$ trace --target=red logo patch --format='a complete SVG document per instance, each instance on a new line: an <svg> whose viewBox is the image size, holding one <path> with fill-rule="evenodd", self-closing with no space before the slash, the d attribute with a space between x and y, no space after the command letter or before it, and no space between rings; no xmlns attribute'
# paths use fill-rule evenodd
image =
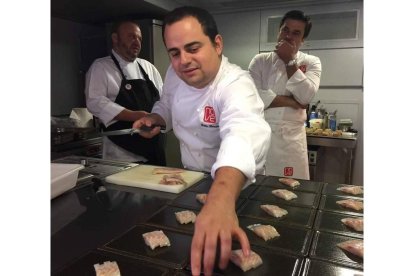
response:
<svg viewBox="0 0 414 276"><path fill-rule="evenodd" d="M306 65L303 65L299 66L299 69L304 73L306 73L306 70L307 66Z"/></svg>
<svg viewBox="0 0 414 276"><path fill-rule="evenodd" d="M204 109L204 119L203 117L204 122L209 123L216 123L216 117L214 109L210 106L206 106Z"/></svg>
<svg viewBox="0 0 414 276"><path fill-rule="evenodd" d="M293 176L293 167L285 167L284 170L284 176Z"/></svg>

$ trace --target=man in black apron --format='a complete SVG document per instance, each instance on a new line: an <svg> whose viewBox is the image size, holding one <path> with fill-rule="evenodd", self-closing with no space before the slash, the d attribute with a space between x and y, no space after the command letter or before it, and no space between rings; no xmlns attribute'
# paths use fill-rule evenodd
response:
<svg viewBox="0 0 414 276"><path fill-rule="evenodd" d="M141 113L150 112L155 102L161 98L158 89L162 88L162 80L156 68L146 60L137 59L141 49L142 35L138 25L130 21L123 21L114 23L111 34L113 46L112 55L95 60L88 72L85 92L88 110L101 120L101 128L105 131L110 131L131 128L134 120L139 119ZM146 160L148 164L166 166L166 161L164 148L165 142L164 133L150 139L146 139L136 134L131 135L108 136L109 141L104 141L104 158L124 160L139 162Z"/></svg>
<svg viewBox="0 0 414 276"><path fill-rule="evenodd" d="M111 57L120 72L122 76L122 80L118 96L114 102L132 111L143 110L150 113L155 102L160 99L159 93L155 86L139 63L137 63L141 72L145 79L146 80L138 79L127 80L118 62L112 53ZM166 164L164 146L164 134L157 135L151 139L144 138L137 134L129 135L107 136L112 142L128 151L144 157L148 160L148 164L160 165L165 166ZM102 125L104 131L110 131L131 128L132 123L128 121L118 121L106 128Z"/></svg>

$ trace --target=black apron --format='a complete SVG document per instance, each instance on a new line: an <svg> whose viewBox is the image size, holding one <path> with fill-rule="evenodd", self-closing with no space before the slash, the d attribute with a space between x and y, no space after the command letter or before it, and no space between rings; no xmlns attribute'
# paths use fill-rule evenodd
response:
<svg viewBox="0 0 414 276"><path fill-rule="evenodd" d="M160 99L159 92L144 70L137 61L139 68L145 79L137 79L127 80L116 58L111 53L111 57L121 74L122 80L119 92L115 100L116 103L130 110L135 111L143 110L147 112L151 112L153 106L156 101ZM117 145L128 151L146 158L149 164L165 166L166 164L165 153L165 135L161 133L150 139L144 138L139 135L140 134L129 135L107 136L111 141ZM133 123L129 121L118 121L107 127L102 126L105 131L117 130L131 128Z"/></svg>

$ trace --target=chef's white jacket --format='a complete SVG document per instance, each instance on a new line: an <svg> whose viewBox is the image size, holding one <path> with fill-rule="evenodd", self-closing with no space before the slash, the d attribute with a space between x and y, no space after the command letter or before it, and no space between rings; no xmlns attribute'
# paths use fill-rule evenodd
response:
<svg viewBox="0 0 414 276"><path fill-rule="evenodd" d="M292 96L299 103L306 105L310 103L318 90L320 82L321 70L321 63L318 57L306 54L302 52L298 51L296 59L299 69L288 79L284 62L278 56L275 52L263 53L256 55L252 60L249 66L249 71L253 79L266 108L265 113L265 118L272 128L272 137L270 150L268 154L266 166L266 175L289 176L304 179L309 179L309 173L307 153L306 133L304 127L304 123L306 120L306 110L287 107L268 108L277 95Z"/></svg>
<svg viewBox="0 0 414 276"><path fill-rule="evenodd" d="M95 116L107 127L116 122L113 118L125 108L114 102L119 92L122 76L111 57L107 56L94 61L86 75L86 84L85 88L86 104L89 111ZM142 74L136 61L140 64L147 74L150 79L161 94L162 90L163 82L159 72L151 63L143 59L137 58L135 61L131 62L125 60L112 49L113 54L118 61L123 72L127 79L145 79ZM123 149L115 144L107 137L103 137L103 158L108 159L119 160L131 162L147 160L143 157L132 153ZM130 123L132 128L133 122Z"/></svg>
<svg viewBox="0 0 414 276"><path fill-rule="evenodd" d="M254 84L249 74L236 65L229 63L227 58L222 56L221 66L214 80L206 88L199 89L189 86L178 77L172 67L168 68L161 98L153 107L152 112L160 115L166 121L166 131L172 128L179 141L183 166L189 169L210 172L213 178L217 169L224 166L229 166L239 169L250 181L255 182L255 174L262 172L270 141L270 129L263 116L263 103L258 94Z"/></svg>

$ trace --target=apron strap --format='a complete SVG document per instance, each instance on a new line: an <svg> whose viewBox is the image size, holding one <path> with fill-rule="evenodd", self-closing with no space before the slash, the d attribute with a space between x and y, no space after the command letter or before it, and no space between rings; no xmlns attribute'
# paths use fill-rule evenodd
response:
<svg viewBox="0 0 414 276"><path fill-rule="evenodd" d="M112 53L111 52L111 57L114 62L116 66L120 72L123 80L126 80L126 77L123 72L118 61Z"/></svg>

